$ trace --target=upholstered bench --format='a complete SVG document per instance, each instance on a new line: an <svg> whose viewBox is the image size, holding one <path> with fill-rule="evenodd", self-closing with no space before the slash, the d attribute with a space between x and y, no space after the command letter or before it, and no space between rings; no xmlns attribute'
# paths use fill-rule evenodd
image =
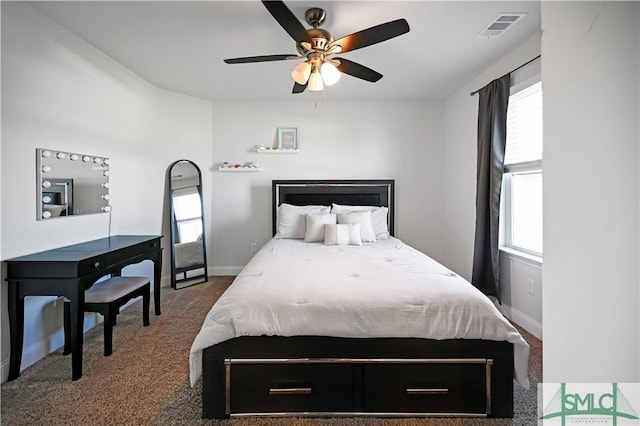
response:
<svg viewBox="0 0 640 426"><path fill-rule="evenodd" d="M137 277L128 276L124 277L114 277L97 283L85 291L85 299L84 312L96 312L102 314L104 318L104 356L112 355L112 339L113 327L116 323L116 317L121 307L130 300L142 296L143 300L143 326L149 326L150 281L149 277ZM70 302L64 302L64 319L65 341L64 351L65 355L71 352L69 335L70 325Z"/></svg>

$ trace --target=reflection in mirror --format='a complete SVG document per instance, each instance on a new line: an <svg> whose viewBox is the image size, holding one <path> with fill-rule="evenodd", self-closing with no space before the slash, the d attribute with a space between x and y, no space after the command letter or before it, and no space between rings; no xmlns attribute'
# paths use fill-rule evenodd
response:
<svg viewBox="0 0 640 426"><path fill-rule="evenodd" d="M208 281L207 272L206 249L204 230L203 206L201 172L196 164L188 160L180 160L173 163L169 169L169 193L171 204L170 222L171 232L171 252L172 288L177 289Z"/></svg>
<svg viewBox="0 0 640 426"><path fill-rule="evenodd" d="M109 159L107 158L38 148L36 154L37 188L36 194L37 220L49 219L74 215L100 213L109 211Z"/></svg>

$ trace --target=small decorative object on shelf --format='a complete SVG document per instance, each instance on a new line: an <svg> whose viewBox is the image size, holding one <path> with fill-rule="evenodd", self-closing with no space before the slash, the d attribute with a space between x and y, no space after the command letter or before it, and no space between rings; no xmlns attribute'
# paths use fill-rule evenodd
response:
<svg viewBox="0 0 640 426"><path fill-rule="evenodd" d="M277 145L278 149L283 150L293 150L298 149L298 129L294 127L279 127L277 130Z"/></svg>
<svg viewBox="0 0 640 426"><path fill-rule="evenodd" d="M232 164L225 162L220 166L218 168L219 171L228 172L256 172L263 171L258 162L249 162L244 164L236 163Z"/></svg>

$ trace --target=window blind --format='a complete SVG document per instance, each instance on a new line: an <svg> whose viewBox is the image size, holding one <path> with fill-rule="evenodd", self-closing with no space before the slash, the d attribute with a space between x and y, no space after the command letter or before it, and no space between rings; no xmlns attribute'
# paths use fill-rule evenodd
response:
<svg viewBox="0 0 640 426"><path fill-rule="evenodd" d="M507 118L507 135L504 165L510 165L542 160L543 147L542 130L542 90L541 81L510 96Z"/></svg>

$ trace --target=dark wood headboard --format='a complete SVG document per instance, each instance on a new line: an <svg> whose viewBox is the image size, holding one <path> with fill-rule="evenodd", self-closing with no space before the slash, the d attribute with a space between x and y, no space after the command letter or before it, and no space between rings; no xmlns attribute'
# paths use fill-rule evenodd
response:
<svg viewBox="0 0 640 426"><path fill-rule="evenodd" d="M277 227L277 209L280 204L285 203L296 205L321 205L330 206L334 203L344 205L388 206L389 233L394 236L394 192L395 180L272 180L272 215L273 235L275 235Z"/></svg>

